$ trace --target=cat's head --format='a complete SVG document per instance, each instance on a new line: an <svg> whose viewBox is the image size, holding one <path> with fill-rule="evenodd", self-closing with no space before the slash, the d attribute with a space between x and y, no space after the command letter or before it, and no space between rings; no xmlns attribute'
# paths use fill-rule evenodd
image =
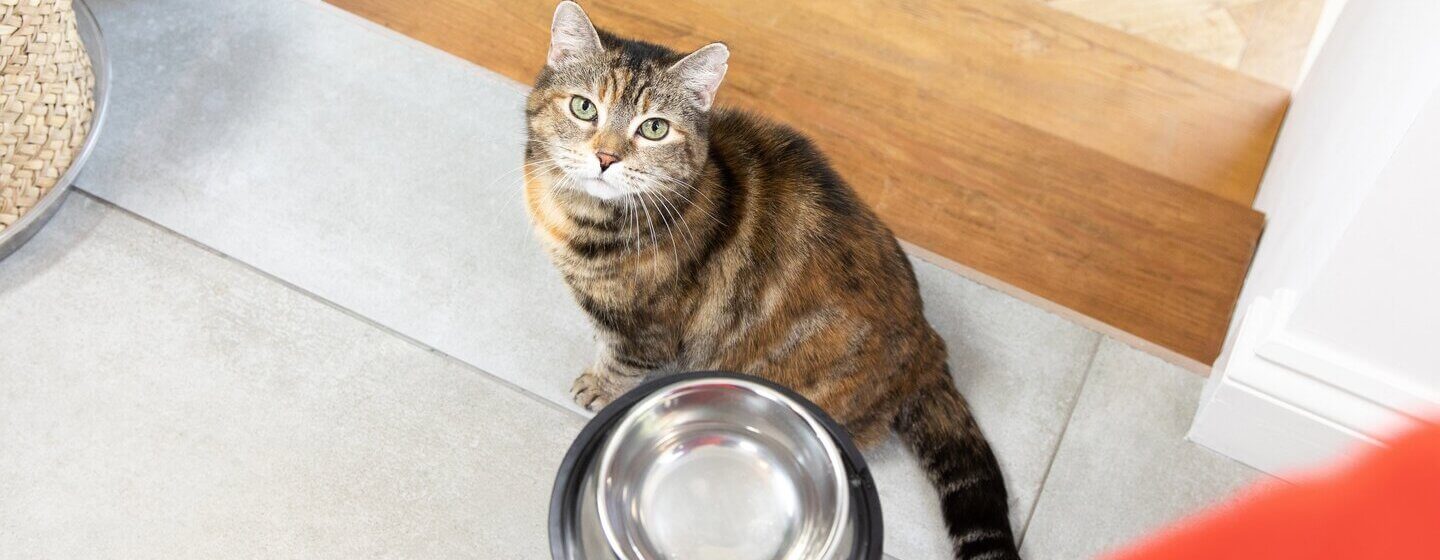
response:
<svg viewBox="0 0 1440 560"><path fill-rule="evenodd" d="M554 188L579 190L602 200L614 200L641 192L660 192L682 189L693 182L706 159L709 111L727 68L728 49L716 42L687 55L648 43L617 38L594 27L581 7L567 0L559 4L553 19L547 63L529 97L527 107L529 139L527 158L534 167L554 171L560 178Z"/></svg>

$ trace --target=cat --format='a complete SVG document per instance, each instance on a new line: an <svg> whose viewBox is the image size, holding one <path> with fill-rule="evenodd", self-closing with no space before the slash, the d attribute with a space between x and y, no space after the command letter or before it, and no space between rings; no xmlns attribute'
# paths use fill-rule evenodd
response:
<svg viewBox="0 0 1440 560"><path fill-rule="evenodd" d="M537 234L576 299L594 324L600 343L597 359L573 382L572 393L578 404L594 411L647 377L689 370L729 370L763 377L797 390L841 423L862 447L873 447L894 430L915 452L941 496L942 510L957 559L1019 558L1009 523L1007 494L998 462L949 374L943 341L925 320L914 272L892 233L834 171L809 140L789 128L747 113L713 105L727 68L728 47L716 42L688 54L597 30L579 5L566 1L555 12L547 61L527 99L526 205Z"/></svg>

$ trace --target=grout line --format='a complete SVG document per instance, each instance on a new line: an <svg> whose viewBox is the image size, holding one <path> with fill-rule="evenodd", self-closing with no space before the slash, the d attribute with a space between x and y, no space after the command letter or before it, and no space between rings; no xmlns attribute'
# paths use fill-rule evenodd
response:
<svg viewBox="0 0 1440 560"><path fill-rule="evenodd" d="M1027 516L1017 543L1017 547L1023 545L1036 513L1040 506L1048 481L1062 445L1073 421L1075 413L1089 381L1100 350L1107 337L1101 335L1097 340L1083 372L1081 382L1067 413L1066 418L1049 461L1046 466L1035 500Z"/></svg>
<svg viewBox="0 0 1440 560"><path fill-rule="evenodd" d="M76 192L100 204L182 240L190 245L235 264L263 278L276 283L359 321L386 334L393 336L427 352L441 357L554 409L587 421L592 417L576 411L485 370L477 366L376 321L313 292L178 232L104 198L76 184L71 187Z"/></svg>

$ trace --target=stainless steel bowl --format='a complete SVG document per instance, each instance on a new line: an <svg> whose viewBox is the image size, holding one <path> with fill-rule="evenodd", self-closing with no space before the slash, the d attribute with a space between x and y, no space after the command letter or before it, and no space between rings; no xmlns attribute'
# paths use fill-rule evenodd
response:
<svg viewBox="0 0 1440 560"><path fill-rule="evenodd" d="M76 15L78 33L90 60L95 79L93 96L95 105L89 130L83 144L67 170L60 178L57 183L36 205L0 234L0 260L12 253L32 237L51 217L58 209L68 193L70 187L93 148L101 130L108 103L111 76L108 59L100 28L88 6L82 0L75 0L73 4Z"/></svg>
<svg viewBox="0 0 1440 560"><path fill-rule="evenodd" d="M674 383L654 392L628 411L606 445L600 459L596 500L602 533L615 551L626 551L636 558L682 558L700 560L805 560L835 558L848 522L848 481L842 456L822 425L798 403L771 388L749 381L725 378L706 378Z"/></svg>
<svg viewBox="0 0 1440 560"><path fill-rule="evenodd" d="M664 377L639 386L601 411L584 429L567 454L558 473L551 503L551 548L555 560L750 559L781 560L874 560L880 558L883 538L878 498L866 464L846 432L814 405L788 389L761 379L723 372L698 372Z"/></svg>

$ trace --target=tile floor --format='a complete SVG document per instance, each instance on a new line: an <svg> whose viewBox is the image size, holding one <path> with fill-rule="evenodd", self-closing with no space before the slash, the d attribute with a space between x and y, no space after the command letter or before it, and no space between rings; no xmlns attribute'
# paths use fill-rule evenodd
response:
<svg viewBox="0 0 1440 560"><path fill-rule="evenodd" d="M0 265L0 354L10 366L0 370L0 557L11 558L543 558L550 476L584 419L454 360L424 349L126 213L77 193L42 235Z"/></svg>
<svg viewBox="0 0 1440 560"><path fill-rule="evenodd" d="M551 473L584 418L564 392L593 349L587 325L531 237L518 197L523 86L310 0L91 0L109 43L116 74L110 119L77 193L38 239L0 264L0 356L25 367L0 367L0 521L0 558L67 557L430 557L543 558L544 514ZM953 350L952 367L996 447L1010 482L1015 525L1024 529L1027 558L1081 559L1227 494L1258 475L1182 440L1203 380L1009 297L917 260L928 313ZM942 558L948 554L934 496L912 458L893 441L871 453L886 512L887 554L902 560Z"/></svg>

